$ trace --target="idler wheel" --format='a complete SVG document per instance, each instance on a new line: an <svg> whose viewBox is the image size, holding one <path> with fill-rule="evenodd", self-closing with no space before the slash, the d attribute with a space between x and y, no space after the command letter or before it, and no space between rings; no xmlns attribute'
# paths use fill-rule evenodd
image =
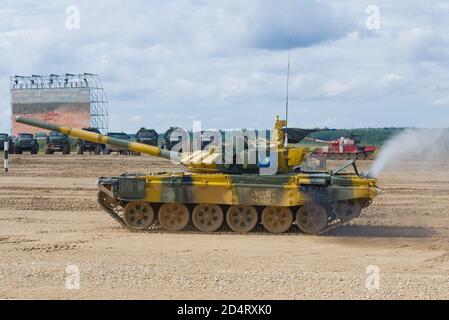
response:
<svg viewBox="0 0 449 320"><path fill-rule="evenodd" d="M291 209L287 207L266 207L262 213L262 223L267 231L278 234L286 232L291 226L293 222L293 215Z"/></svg>
<svg viewBox="0 0 449 320"><path fill-rule="evenodd" d="M185 205L181 204L163 204L159 210L158 215L158 219L160 224L165 230L172 231L180 231L184 229L187 225L189 221L189 210Z"/></svg>
<svg viewBox="0 0 449 320"><path fill-rule="evenodd" d="M258 217L257 210L253 206L238 205L234 206L231 206L227 211L226 217L227 223L230 229L235 232L243 233L247 233L254 229L258 222Z"/></svg>
<svg viewBox="0 0 449 320"><path fill-rule="evenodd" d="M343 221L348 221L357 218L361 213L362 209L362 205L360 201L355 199L352 200L342 201L334 203L332 207L333 213L335 216Z"/></svg>
<svg viewBox="0 0 449 320"><path fill-rule="evenodd" d="M130 229L137 230L142 230L146 229L153 223L154 217L154 212L151 206L147 203L142 203L130 202L125 206L124 210L123 219L125 223Z"/></svg>
<svg viewBox="0 0 449 320"><path fill-rule="evenodd" d="M296 223L302 232L309 234L316 234L320 232L325 229L328 223L328 215L326 209L318 204L312 203L303 206L298 209L296 216Z"/></svg>
<svg viewBox="0 0 449 320"><path fill-rule="evenodd" d="M198 204L195 208L192 214L192 221L194 225L199 231L206 232L213 232L219 229L222 224L224 220L224 216L223 211L218 205L208 204Z"/></svg>
<svg viewBox="0 0 449 320"><path fill-rule="evenodd" d="M99 204L104 206L108 207L110 203L110 197L106 195L103 191L98 191L97 196L97 200Z"/></svg>

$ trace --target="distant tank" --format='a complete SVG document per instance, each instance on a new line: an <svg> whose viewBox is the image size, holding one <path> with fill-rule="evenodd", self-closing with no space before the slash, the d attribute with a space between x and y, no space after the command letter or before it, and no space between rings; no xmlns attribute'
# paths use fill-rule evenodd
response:
<svg viewBox="0 0 449 320"><path fill-rule="evenodd" d="M103 177L98 180L98 203L119 223L132 230L144 230L150 228L157 228L174 232L186 229L190 222L200 232L212 232L227 228L239 233L248 233L261 224L268 232L279 234L286 232L296 225L303 232L309 234L319 234L357 218L378 194L379 190L376 186L376 180L359 175L354 160L337 170L326 172L306 172L300 167L307 154L307 149L300 147L285 147L283 129L286 125L285 121L276 119L274 139L269 142L272 149L268 155L258 150L249 150L244 154L234 153L234 157L240 156L243 161L230 163L223 161L224 154L216 148L185 153L178 153L139 143L121 140L81 130L35 120L18 117L16 121L22 123L62 133L84 140L123 147L129 150L167 159L178 158L181 164L187 167L189 171L153 174L127 174L115 177ZM256 162L249 161L252 151L255 156ZM354 168L354 173L345 172L348 167ZM267 172L272 169L271 175Z"/></svg>
<svg viewBox="0 0 449 320"><path fill-rule="evenodd" d="M315 155L324 156L329 159L340 160L354 160L356 159L361 160L372 159L372 158L377 150L377 147L373 146L369 146L360 144L360 139L354 135L349 138L342 137L333 141L329 141L317 139L306 137L305 140L325 144L328 146L324 147L316 148L314 152Z"/></svg>

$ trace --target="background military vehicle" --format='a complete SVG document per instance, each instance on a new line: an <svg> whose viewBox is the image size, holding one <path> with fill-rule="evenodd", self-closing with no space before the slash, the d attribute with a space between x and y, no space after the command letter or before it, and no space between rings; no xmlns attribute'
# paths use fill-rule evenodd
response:
<svg viewBox="0 0 449 320"><path fill-rule="evenodd" d="M10 152L11 150L11 141L9 135L5 133L0 133L0 150L3 151L4 149L4 142L8 141L9 145L8 149L9 149Z"/></svg>
<svg viewBox="0 0 449 320"><path fill-rule="evenodd" d="M77 154L80 155L84 154L84 152L94 153L96 155L100 155L103 149L104 149L104 145L97 143L94 141L89 141L81 139L79 139L77 145ZM83 128L82 130L94 133L100 134L100 132L97 128L89 127L87 128Z"/></svg>
<svg viewBox="0 0 449 320"><path fill-rule="evenodd" d="M47 138L47 133L45 132L36 132L34 135L36 140L37 140L39 148L39 150L44 150L44 146Z"/></svg>
<svg viewBox="0 0 449 320"><path fill-rule="evenodd" d="M154 129L150 129L142 128L134 135L131 135L129 139L137 142L145 144L154 146L158 146L159 140L159 135ZM129 152L135 155L140 155L140 153L136 152Z"/></svg>
<svg viewBox="0 0 449 320"><path fill-rule="evenodd" d="M14 143L14 153L17 154L22 154L24 151L29 152L32 154L37 154L39 149L38 143L33 134L29 133L19 133L17 137L15 138Z"/></svg>
<svg viewBox="0 0 449 320"><path fill-rule="evenodd" d="M204 130L199 133L190 131L186 131L181 128L177 127L171 127L165 133L163 138L163 142L161 146L162 149L171 150L176 146L179 147L177 151L182 152L187 152L191 151L194 139L196 139L196 135L201 135L201 149L207 149L208 146L213 143L216 134L216 130ZM189 136L190 142L190 150L183 150L184 145L177 145L184 140ZM218 131L222 136L223 140L225 133L222 131Z"/></svg>
<svg viewBox="0 0 449 320"><path fill-rule="evenodd" d="M326 156L327 158L337 160L339 159L344 160L348 160L355 159L362 160L371 159L374 155L377 150L377 146L364 145L360 143L360 137L352 134L349 138L341 137L337 139L330 141L315 139L307 137L306 140L323 144L325 144L328 146L315 149L314 154Z"/></svg>
<svg viewBox="0 0 449 320"><path fill-rule="evenodd" d="M225 226L236 232L250 232L259 224L272 233L285 233L295 224L303 232L309 234L318 234L357 218L363 209L371 204L372 199L378 195L379 190L376 186L376 180L359 174L354 161L336 170L328 172L304 172L300 166L307 154L307 150L300 147L289 148L284 145L284 129L286 122L276 118L274 139L269 142L273 147L268 156L263 152L252 150L242 155L242 163L228 163L222 161L225 154L214 148L186 153L176 153L156 147L100 135L85 131L35 120L17 117L18 122L67 134L73 137L119 146L130 150L168 159L177 157L180 163L188 168L188 171L156 174L127 174L116 177L103 177L98 180L98 203L118 222L132 230L143 230L157 227L170 231L180 231L186 228L191 222L196 229L202 232L214 232ZM255 152L256 162L249 161L250 152ZM346 172L349 167L354 168L354 173Z"/></svg>
<svg viewBox="0 0 449 320"><path fill-rule="evenodd" d="M122 146L107 144L105 144L104 149L104 153L105 155L109 155L114 152L118 154L128 154L130 153L128 149L128 148ZM107 134L107 136L112 138L124 140L129 140L129 138L127 134L123 132L119 133L117 132L111 132Z"/></svg>
<svg viewBox="0 0 449 320"><path fill-rule="evenodd" d="M158 143L159 135L154 129L150 129L142 128L136 133L135 138L137 142L145 144L154 146L158 146Z"/></svg>
<svg viewBox="0 0 449 320"><path fill-rule="evenodd" d="M218 137L221 136L222 142L226 141L225 140L225 132L220 130L204 130L202 131L201 132L201 149L204 150L208 148L211 144L211 146L219 144L220 142L214 140ZM192 142L194 138L192 133L191 136Z"/></svg>
<svg viewBox="0 0 449 320"><path fill-rule="evenodd" d="M10 135L12 136L9 136L9 143L10 141L9 148L9 152L10 154L14 154L14 142L16 138L14 135Z"/></svg>
<svg viewBox="0 0 449 320"><path fill-rule="evenodd" d="M182 141L182 137L180 136L175 137L173 133L176 132L183 132L185 136L185 132L182 128L176 127L170 127L165 133L163 139L162 145L161 148L164 149L168 150L172 150L174 146L175 146L180 142Z"/></svg>
<svg viewBox="0 0 449 320"><path fill-rule="evenodd" d="M47 137L47 133L43 132L36 132L35 134L35 138L38 142L43 141L44 143Z"/></svg>
<svg viewBox="0 0 449 320"><path fill-rule="evenodd" d="M71 153L70 152L71 142L69 137L59 132L51 132L47 135L44 146L44 150L45 154L52 154L55 152L61 152L66 155Z"/></svg>

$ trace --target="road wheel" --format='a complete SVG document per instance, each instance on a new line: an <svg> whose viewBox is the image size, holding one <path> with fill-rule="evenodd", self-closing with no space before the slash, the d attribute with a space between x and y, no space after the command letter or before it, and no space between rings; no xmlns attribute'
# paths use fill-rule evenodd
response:
<svg viewBox="0 0 449 320"><path fill-rule="evenodd" d="M135 230L142 230L146 229L153 223L154 219L154 212L151 206L147 203L140 203L130 202L125 206L124 211L123 218L125 223L130 229Z"/></svg>
<svg viewBox="0 0 449 320"><path fill-rule="evenodd" d="M160 224L165 230L172 231L180 231L184 229L187 225L189 221L189 210L185 205L181 204L163 204L159 210L158 215L158 219Z"/></svg>
<svg viewBox="0 0 449 320"><path fill-rule="evenodd" d="M362 205L360 201L356 199L351 199L353 200L341 201L337 202L332 205L332 212L335 216L343 221L348 221L357 218L361 213L362 209Z"/></svg>
<svg viewBox="0 0 449 320"><path fill-rule="evenodd" d="M296 216L296 223L301 230L305 233L310 234L316 234L320 232L325 229L328 223L328 215L326 209L318 204L313 203L302 206L298 210Z"/></svg>
<svg viewBox="0 0 449 320"><path fill-rule="evenodd" d="M199 231L206 232L214 232L220 228L224 220L223 210L218 205L208 204L199 204L194 208L192 215L192 221L194 225Z"/></svg>
<svg viewBox="0 0 449 320"><path fill-rule="evenodd" d="M274 233L283 233L287 231L291 226L293 222L293 215L291 209L287 207L266 207L262 213L262 223L267 231Z"/></svg>
<svg viewBox="0 0 449 320"><path fill-rule="evenodd" d="M94 153L96 155L100 155L101 153L101 149L99 145L98 144L95 148Z"/></svg>
<svg viewBox="0 0 449 320"><path fill-rule="evenodd" d="M365 153L361 152L357 154L357 159L360 160L365 160L366 158L366 157Z"/></svg>
<svg viewBox="0 0 449 320"><path fill-rule="evenodd" d="M231 206L227 211L226 218L229 228L235 232L244 233L248 233L254 229L258 222L258 217L257 210L252 206L237 205L239 206Z"/></svg>
<svg viewBox="0 0 449 320"><path fill-rule="evenodd" d="M77 154L79 155L83 155L84 151L83 153L83 148L79 145L77 145Z"/></svg>

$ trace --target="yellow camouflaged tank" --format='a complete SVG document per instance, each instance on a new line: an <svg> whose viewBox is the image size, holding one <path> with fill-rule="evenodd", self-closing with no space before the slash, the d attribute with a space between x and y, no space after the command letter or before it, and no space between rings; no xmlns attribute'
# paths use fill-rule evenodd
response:
<svg viewBox="0 0 449 320"><path fill-rule="evenodd" d="M261 226L270 233L280 234L288 231L295 225L303 232L309 234L320 234L358 217L364 207L368 207L380 191L376 186L376 180L359 175L354 160L337 170L324 172L306 172L301 169L301 164L309 151L299 147L288 147L285 142L284 130L287 123L277 117L274 132L274 141L270 146L268 153L259 151L254 162L246 161L252 157L246 156L242 163L228 163L223 160L225 151L213 147L203 150L180 154L149 145L117 139L90 132L36 120L19 117L15 121L33 126L62 133L72 137L103 144L118 146L132 151L169 159L176 159L188 169L184 172L165 173L144 175L124 175L116 177L103 177L98 180L98 202L111 216L124 226L132 230L161 229L174 232L181 231L193 227L200 232L211 232L227 229L240 233L247 233ZM354 173L346 173L349 166L354 168ZM274 167L274 171L268 169Z"/></svg>

